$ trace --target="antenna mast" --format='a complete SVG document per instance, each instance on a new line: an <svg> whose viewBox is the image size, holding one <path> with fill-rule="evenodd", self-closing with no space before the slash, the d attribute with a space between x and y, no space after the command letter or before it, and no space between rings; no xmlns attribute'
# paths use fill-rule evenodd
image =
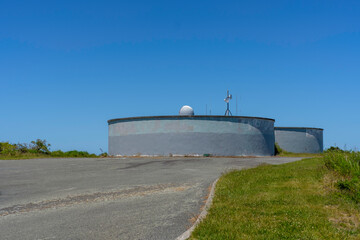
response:
<svg viewBox="0 0 360 240"><path fill-rule="evenodd" d="M236 116L238 116L238 99L236 94Z"/></svg>
<svg viewBox="0 0 360 240"><path fill-rule="evenodd" d="M225 112L225 116L232 116L232 114L229 108L229 102L232 98L232 96L233 95L229 94L229 90L227 90L227 96L224 100L227 104L227 110Z"/></svg>

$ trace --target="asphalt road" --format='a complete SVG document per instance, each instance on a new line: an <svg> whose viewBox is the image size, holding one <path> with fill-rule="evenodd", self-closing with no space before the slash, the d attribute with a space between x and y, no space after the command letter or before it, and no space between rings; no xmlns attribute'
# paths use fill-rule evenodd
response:
<svg viewBox="0 0 360 240"><path fill-rule="evenodd" d="M174 239L190 227L194 218L199 214L208 193L211 183L224 172L234 168L238 169L254 167L262 163L279 164L299 160L301 158L280 158L274 157L252 158L139 158L75 159L0 160L0 239L136 239Z"/></svg>

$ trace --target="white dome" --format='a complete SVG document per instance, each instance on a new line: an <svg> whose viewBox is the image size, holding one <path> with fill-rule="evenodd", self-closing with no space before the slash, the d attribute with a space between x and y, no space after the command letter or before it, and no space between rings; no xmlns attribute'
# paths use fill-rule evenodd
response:
<svg viewBox="0 0 360 240"><path fill-rule="evenodd" d="M194 115L194 111L193 108L189 107L191 106L185 105L182 107L181 108L179 112L179 115L192 116Z"/></svg>

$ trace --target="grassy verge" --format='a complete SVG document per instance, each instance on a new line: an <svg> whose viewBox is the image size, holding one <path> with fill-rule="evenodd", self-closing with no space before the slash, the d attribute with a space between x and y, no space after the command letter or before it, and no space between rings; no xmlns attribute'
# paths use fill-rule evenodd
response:
<svg viewBox="0 0 360 240"><path fill-rule="evenodd" d="M252 169L230 172L221 177L217 185L214 200L208 216L197 226L190 239L356 239L360 239L359 223L360 215L358 206L355 202L343 197L337 188L333 172L327 169L322 158L314 158L277 166L265 165Z"/></svg>
<svg viewBox="0 0 360 240"><path fill-rule="evenodd" d="M340 190L340 194L349 198L357 203L360 203L360 152L350 151L336 150L327 152L324 156L324 161L325 165L328 169L332 171L335 184L336 187Z"/></svg>
<svg viewBox="0 0 360 240"><path fill-rule="evenodd" d="M63 152L61 151L55 151L47 153L16 153L9 155L11 154L0 154L0 160L18 160L24 159L45 158L90 158L107 157L107 154L102 154L98 155L89 153L84 151L78 151L74 150L72 151Z"/></svg>
<svg viewBox="0 0 360 240"><path fill-rule="evenodd" d="M17 160L26 159L43 158L49 158L49 155L45 154L27 154L11 155L6 155L0 154L0 160Z"/></svg>
<svg viewBox="0 0 360 240"><path fill-rule="evenodd" d="M313 158L319 158L323 156L323 153L297 153L287 152L283 152L275 156L280 157L296 157Z"/></svg>
<svg viewBox="0 0 360 240"><path fill-rule="evenodd" d="M284 150L276 143L275 144L275 155L278 157L310 157L314 158L315 157L322 157L323 155L323 153L298 153L288 152Z"/></svg>

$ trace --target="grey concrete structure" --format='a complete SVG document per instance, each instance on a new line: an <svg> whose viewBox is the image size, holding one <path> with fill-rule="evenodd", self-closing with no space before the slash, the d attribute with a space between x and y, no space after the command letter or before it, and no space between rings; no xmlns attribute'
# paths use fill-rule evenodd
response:
<svg viewBox="0 0 360 240"><path fill-rule="evenodd" d="M210 154L216 156L269 156L274 155L274 120L265 118L251 117L227 116L172 116L140 117L113 119L108 121L109 127L109 155L124 156L148 155L152 156L185 155L197 155Z"/></svg>
<svg viewBox="0 0 360 240"><path fill-rule="evenodd" d="M274 127L275 135L275 140L282 149L289 152L298 153L318 153L323 152L323 129L319 128L294 127L293 127Z"/></svg>

